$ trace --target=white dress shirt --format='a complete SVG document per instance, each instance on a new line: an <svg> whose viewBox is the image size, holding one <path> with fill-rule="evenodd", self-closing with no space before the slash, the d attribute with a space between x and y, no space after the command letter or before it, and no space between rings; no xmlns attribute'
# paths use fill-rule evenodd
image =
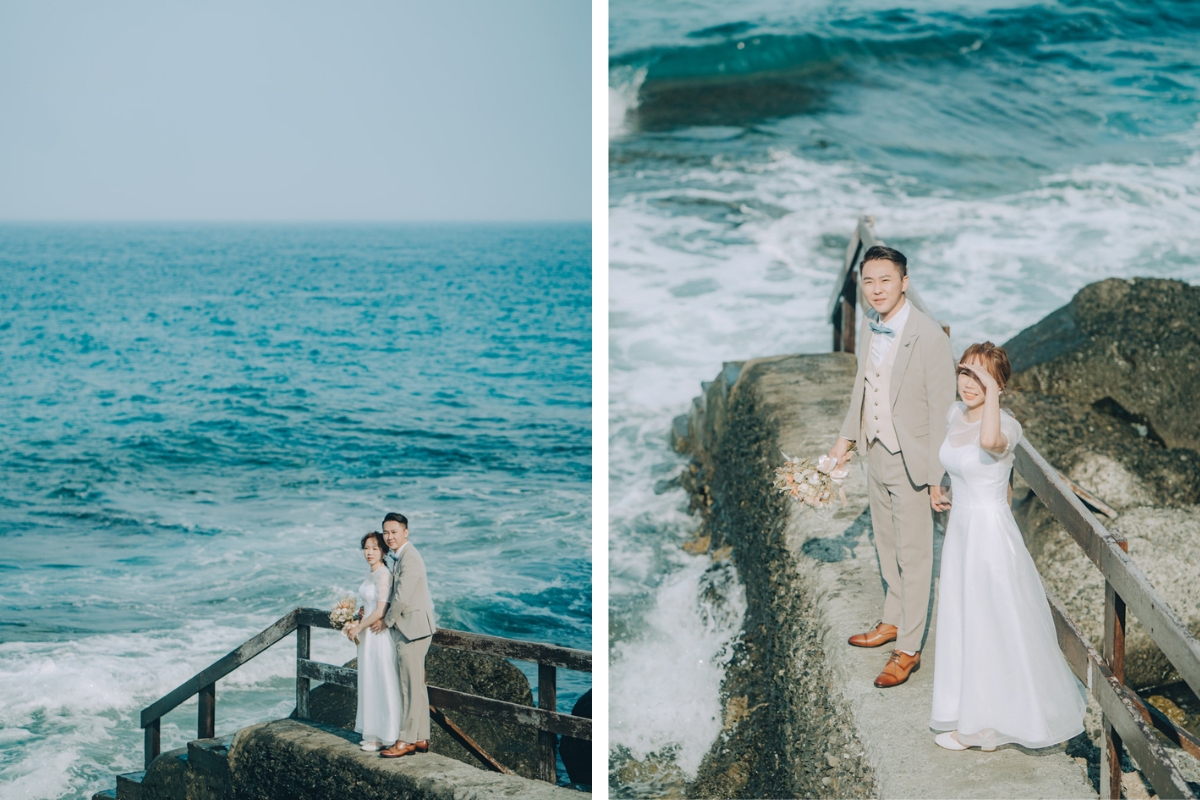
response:
<svg viewBox="0 0 1200 800"><path fill-rule="evenodd" d="M895 331L895 336L890 336L873 333L870 346L870 353L873 364L877 366L882 362L896 341L902 336L904 327L910 313L911 306L908 300L904 298L901 306L889 322L879 322Z"/></svg>

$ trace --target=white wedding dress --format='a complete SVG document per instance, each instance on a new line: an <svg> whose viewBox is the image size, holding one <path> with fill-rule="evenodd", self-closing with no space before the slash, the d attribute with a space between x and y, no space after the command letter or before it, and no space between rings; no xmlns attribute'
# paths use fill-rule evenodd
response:
<svg viewBox="0 0 1200 800"><path fill-rule="evenodd" d="M941 558L931 728L938 731L957 730L961 744L990 748L1011 742L1035 749L1061 743L1084 730L1085 689L1071 672L1059 648L1049 607L1036 567L1025 546L1007 500L1008 479L1013 462L1013 452L1022 435L1020 423L1005 411L1001 415L1001 428L1008 445L1003 455L996 456L979 447L980 424L964 420L965 404L956 401L948 415L948 435L938 454L951 479L951 507Z"/></svg>
<svg viewBox="0 0 1200 800"><path fill-rule="evenodd" d="M358 684L355 732L362 734L362 743L389 746L397 741L402 719L395 633L391 627L386 627L382 633L373 633L368 627L359 635L358 654ZM391 572L384 566L374 570L358 590L365 613L369 616L380 602L388 603L392 579Z"/></svg>

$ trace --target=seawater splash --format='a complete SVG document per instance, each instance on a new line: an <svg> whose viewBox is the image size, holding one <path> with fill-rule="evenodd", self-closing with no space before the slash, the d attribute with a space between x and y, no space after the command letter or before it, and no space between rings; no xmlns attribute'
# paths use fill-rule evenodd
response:
<svg viewBox="0 0 1200 800"><path fill-rule="evenodd" d="M610 694L610 742L626 749L635 760L668 754L686 778L694 778L704 754L723 728L723 712L718 693L730 655L730 641L739 633L745 610L745 595L729 562L711 567L708 556L685 559L658 587L653 605L642 618L646 628L635 638L614 644L610 683L623 689Z"/></svg>
<svg viewBox="0 0 1200 800"><path fill-rule="evenodd" d="M666 444L671 422L725 362L785 353L829 351L832 334L824 314L857 216L873 214L878 236L907 254L913 282L939 319L950 324L955 350L985 338L1001 344L1101 278L1147 276L1200 282L1200 21L1187 4L995 5L925 2L900 9L877 1L810 10L770 0L730 6L714 2L612 5L611 86L642 68L647 74L610 147L610 347L611 605L614 791L626 796L660 796L675 790L643 781L628 759L658 758L686 781L718 734L721 658L688 664L687 681L653 669L654 659L682 659L677 653L725 652L740 624L704 626L708 559L679 551L699 526L674 478L686 465ZM685 726L655 725L654 711L670 716L692 686L697 707ZM660 693L670 701L638 711L620 709L640 727L618 728L618 705ZM807 95L773 100L765 92L749 98L754 114L736 97L770 84L782 92L793 79Z"/></svg>
<svg viewBox="0 0 1200 800"><path fill-rule="evenodd" d="M609 80L609 137L617 137L630 133L629 116L637 108L639 92L647 74L647 69L643 67L619 66L610 71Z"/></svg>

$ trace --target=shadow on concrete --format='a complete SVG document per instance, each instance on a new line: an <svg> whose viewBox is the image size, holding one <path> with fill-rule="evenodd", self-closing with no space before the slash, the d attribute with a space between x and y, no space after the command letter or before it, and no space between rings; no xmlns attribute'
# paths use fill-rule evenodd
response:
<svg viewBox="0 0 1200 800"><path fill-rule="evenodd" d="M837 537L813 538L804 542L801 548L803 554L815 560L827 563L841 562L847 558L856 558L855 548L862 543L860 540L865 532L870 536L871 528L870 510L866 509Z"/></svg>

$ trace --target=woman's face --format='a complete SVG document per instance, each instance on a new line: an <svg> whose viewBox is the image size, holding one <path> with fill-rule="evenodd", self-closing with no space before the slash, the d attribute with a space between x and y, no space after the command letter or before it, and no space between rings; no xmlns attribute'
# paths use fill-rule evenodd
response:
<svg viewBox="0 0 1200 800"><path fill-rule="evenodd" d="M970 409L976 408L985 401L985 391L978 380L968 369L958 368L957 382L958 394L966 406ZM961 363L969 364L982 371L987 369L978 357L975 356Z"/></svg>
<svg viewBox="0 0 1200 800"><path fill-rule="evenodd" d="M371 566L381 563L383 554L376 540L372 537L367 540L363 547L364 557Z"/></svg>

